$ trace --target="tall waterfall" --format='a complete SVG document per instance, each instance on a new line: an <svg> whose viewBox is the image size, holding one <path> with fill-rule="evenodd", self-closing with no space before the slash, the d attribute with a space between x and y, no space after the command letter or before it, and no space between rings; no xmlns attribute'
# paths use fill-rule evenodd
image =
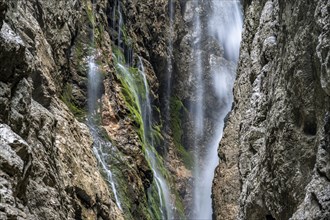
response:
<svg viewBox="0 0 330 220"><path fill-rule="evenodd" d="M165 99L164 97L165 103L165 126L170 126L169 122L170 118L170 103L172 86L173 64L173 47L174 29L175 9L174 0L168 0L168 6L169 26L169 30L167 38L167 59L166 74L166 78ZM168 129L168 127L165 128Z"/></svg>
<svg viewBox="0 0 330 220"><path fill-rule="evenodd" d="M222 136L225 115L230 111L233 99L232 91L233 87L235 71L239 53L239 47L241 38L242 22L242 17L240 5L240 1L236 0L212 0L210 7L212 11L211 16L207 17L205 26L204 28L201 21L199 9L200 5L197 6L195 15L194 28L194 32L196 41L194 47L194 54L196 61L193 73L197 83L194 96L196 100L192 109L193 114L194 112L195 160L194 177L195 179L193 201L195 219L212 219L212 206L211 193L212 183L214 176L214 171L218 163L217 149ZM207 62L210 67L210 71L213 87L205 88L205 74L206 70L203 59L201 55L202 51L200 43L201 39L206 37L211 38L224 50L223 57L227 60L220 62L215 54L210 54ZM213 90L213 95L220 104L219 107L208 106L205 102L209 95L208 90ZM205 130L207 120L215 120L211 136ZM200 0L198 4L203 3Z"/></svg>
<svg viewBox="0 0 330 220"><path fill-rule="evenodd" d="M99 103L98 101L101 95L101 89L102 79L101 74L95 61L95 49L92 47L91 54L88 58L88 101L87 99L88 107L88 111L87 126L88 126L93 139L93 151L98 161L98 163L103 173L108 184L111 188L114 195L115 201L119 209L122 210L121 202L120 202L118 193L116 187L114 177L111 171L111 164L109 155L114 152L114 148L110 142L105 140L100 134L100 129L98 128L96 120L99 116ZM94 28L95 24L94 11L94 6L92 3L92 11L93 13L92 28L91 44L94 48Z"/></svg>
<svg viewBox="0 0 330 220"><path fill-rule="evenodd" d="M109 155L113 152L113 147L111 143L100 136L100 131L97 126L95 118L97 118L99 113L98 110L98 99L100 95L100 88L102 81L98 68L94 60L93 54L88 60L88 67L89 65L88 74L88 119L87 124L93 138L93 151L96 156L98 160L99 165L105 175L106 180L111 187L113 193L115 198L115 201L119 209L122 209L121 204L117 191L114 178L111 171L111 164L109 160Z"/></svg>
<svg viewBox="0 0 330 220"><path fill-rule="evenodd" d="M152 109L151 105L149 92L149 88L143 63L141 58L139 56L139 72L142 76L145 90L145 98L146 96L144 103L141 99L142 106L143 106L142 110L142 114L145 134L144 137L147 144L146 153L151 165L155 179L155 183L157 187L157 189L161 204L160 203L161 212L164 218L173 219L173 211L172 213L173 205L170 196L170 191L166 181L158 169L157 160L155 153L154 145L155 145L152 133ZM163 213L166 212L166 215Z"/></svg>
<svg viewBox="0 0 330 220"><path fill-rule="evenodd" d="M170 191L166 181L160 170L159 164L162 162L157 158L156 153L152 131L152 109L149 94L149 88L145 71L143 63L141 58L139 58L139 66L138 70L139 76L133 76L128 67L123 64L119 63L117 65L120 71L124 76L125 80L129 87L138 105L139 111L142 117L143 135L143 141L145 148L145 155L150 165L153 172L154 178L154 183L156 187L159 203L159 211L161 214L162 219L173 219L173 211L172 213L173 205L170 196ZM142 79L142 87L138 85L139 80L137 79ZM151 186L150 190L154 190ZM150 192L150 196L152 196L152 192Z"/></svg>

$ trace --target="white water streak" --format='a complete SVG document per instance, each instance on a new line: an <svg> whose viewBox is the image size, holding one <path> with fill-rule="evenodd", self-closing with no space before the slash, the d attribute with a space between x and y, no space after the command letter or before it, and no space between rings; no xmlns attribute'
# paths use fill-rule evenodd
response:
<svg viewBox="0 0 330 220"><path fill-rule="evenodd" d="M110 169L110 166L106 159L107 158L109 157L109 152L111 152L113 148L112 144L109 142L105 141L99 136L98 132L95 127L91 122L89 125L88 125L94 141L93 146L93 151L102 169L105 173L106 175L106 179L108 183L111 187L115 198L115 201L119 209L122 210L121 203L119 199L113 175Z"/></svg>
<svg viewBox="0 0 330 220"><path fill-rule="evenodd" d="M115 199L115 201L119 209L122 210L121 204L118 195L115 184L114 178L110 169L110 165L106 158L110 156L108 155L112 150L112 146L110 142L103 140L100 136L97 128L94 122L94 118L98 114L97 110L97 106L98 98L100 90L100 86L102 82L101 78L100 73L92 55L88 60L88 65L89 69L88 72L88 109L89 113L88 120L88 126L92 135L93 139L93 151L102 169L106 174L106 179L110 185L112 189Z"/></svg>
<svg viewBox="0 0 330 220"><path fill-rule="evenodd" d="M239 54L239 50L241 39L241 35L243 23L242 13L241 10L240 1L234 0L212 0L213 13L211 18L209 21L209 30L210 34L214 36L223 46L225 50L225 55L231 60L237 61Z"/></svg>
<svg viewBox="0 0 330 220"><path fill-rule="evenodd" d="M222 133L224 124L223 120L229 111L230 111L233 99L232 91L234 78L235 73L226 66L212 65L211 71L214 82L214 89L217 99L222 101L223 105L217 114L219 120L215 123L217 124L211 139L207 144L205 157L201 158L202 156L198 154L196 157L195 180L194 195L194 208L195 214L194 218L199 219L212 219L212 204L211 195L212 183L214 176L214 171L218 163L217 148L222 137ZM242 18L239 1L217 0L212 0L212 14L208 21L208 25L209 35L216 39L220 45L224 48L225 58L229 61L237 62L238 58L242 27ZM195 132L197 135L201 133L201 128L203 131L203 121L200 120L204 118L203 110L197 110L202 107L195 107L198 109L195 109L197 126L195 128ZM201 35L206 34L199 31L199 20L196 20L196 32ZM199 168L199 160L203 165ZM199 79L198 70L197 72L196 78ZM199 71L203 70L202 66ZM196 59L200 59L198 55ZM196 93L202 93L200 91ZM203 83L202 79L200 82Z"/></svg>
<svg viewBox="0 0 330 220"><path fill-rule="evenodd" d="M175 10L173 0L169 0L168 2L169 24L168 40L167 45L167 56L166 77L166 84L165 99L164 99L166 104L165 107L165 126L169 126L170 112L170 103L172 86L173 68L173 42L174 32Z"/></svg>
<svg viewBox="0 0 330 220"><path fill-rule="evenodd" d="M141 58L139 56L139 72L142 76L144 85L145 93L145 101L140 103L144 106L142 109L143 121L145 133L145 140L147 144L146 150L148 159L150 162L151 166L156 182L158 193L161 203L160 211L163 215L163 217L169 219L173 219L173 211L172 213L173 206L171 201L169 188L166 181L159 171L157 163L156 156L154 152L155 149L151 149L154 147L154 141L152 135L152 109L150 99L149 90L149 86L148 86L146 74L143 63ZM166 216L164 216L163 210L166 210ZM162 203L164 199L165 204Z"/></svg>
<svg viewBox="0 0 330 220"><path fill-rule="evenodd" d="M154 147L154 143L151 132L152 132L152 111L150 99L149 88L145 71L143 63L141 58L139 58L139 72L143 81L144 91L139 91L139 88L136 83L136 79L132 76L127 67L121 64L117 64L121 71L125 75L125 79L129 86L130 90L133 94L134 98L138 103L139 110L143 120L144 132L144 140L147 160L150 162L151 169L152 169L157 190L160 202L160 212L164 219L173 219L173 206L171 200L169 188L166 181L159 170ZM144 92L144 95L139 93Z"/></svg>

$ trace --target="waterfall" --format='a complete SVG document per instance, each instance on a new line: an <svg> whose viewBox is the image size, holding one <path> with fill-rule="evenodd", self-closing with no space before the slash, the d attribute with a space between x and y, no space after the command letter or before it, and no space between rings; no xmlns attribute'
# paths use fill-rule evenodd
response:
<svg viewBox="0 0 330 220"><path fill-rule="evenodd" d="M113 175L111 171L110 160L110 155L114 150L112 144L108 141L104 140L100 134L101 133L97 125L96 118L98 118L100 113L98 112L99 108L98 104L99 104L98 100L101 95L101 89L102 79L101 74L96 63L95 64L94 33L95 20L94 15L94 7L92 3L92 12L93 16L92 25L92 39L91 43L92 47L91 54L88 58L88 102L88 111L87 126L88 126L93 139L93 151L98 161L98 163L102 171L105 175L105 178L108 184L111 188L115 198L115 201L119 209L122 210L121 204L116 187L115 182Z"/></svg>
<svg viewBox="0 0 330 220"><path fill-rule="evenodd" d="M174 27L174 19L175 11L174 4L173 0L169 0L168 3L169 26L169 29L167 43L167 57L166 76L166 80L165 99L164 97L165 105L165 126L166 130L170 128L166 126L170 126L169 122L170 118L170 103L172 86L173 62L173 47Z"/></svg>
<svg viewBox="0 0 330 220"><path fill-rule="evenodd" d="M155 143L152 132L152 109L151 105L149 92L149 88L145 71L143 63L141 58L139 56L139 61L138 70L139 76L134 76L130 71L128 67L121 63L117 63L118 68L126 82L130 90L133 95L135 101L138 105L138 110L142 116L143 136L143 143L145 147L145 155L147 160L148 160L152 170L154 178L154 183L156 186L157 193L160 204L159 205L159 211L162 215L162 219L173 219L173 205L171 200L170 191L166 181L163 175L160 171L159 163L162 163L156 155L157 153L154 147ZM138 86L139 79L142 79L143 87Z"/></svg>
<svg viewBox="0 0 330 220"><path fill-rule="evenodd" d="M88 70L88 119L87 124L93 139L93 151L98 161L100 167L105 174L106 180L111 187L115 198L115 201L119 209L122 210L121 204L119 198L116 187L114 178L111 171L110 161L109 156L113 151L113 147L111 143L100 136L100 132L96 124L96 119L99 113L98 110L98 99L100 96L100 92L101 92L100 88L102 81L98 68L94 60L94 56L91 56L88 60L88 65L89 69Z"/></svg>
<svg viewBox="0 0 330 220"><path fill-rule="evenodd" d="M193 109L195 116L195 129L194 129L196 138L202 135L203 135L203 131L204 125L203 121L204 119L204 113L203 109L204 105L204 93L203 72L202 65L201 44L200 46L202 33L201 26L200 17L199 12L200 14L200 8L196 8L197 14L196 12L195 19L195 30L194 32L196 40L195 39L194 49L195 53L194 55L196 60L194 73L196 78L197 85L194 96L195 95L196 103L193 108L195 109Z"/></svg>
<svg viewBox="0 0 330 220"><path fill-rule="evenodd" d="M204 120L204 84L203 77L202 60L200 44L202 32L201 30L200 13L200 8L197 6L194 21L195 28L194 33L194 48L193 48L195 60L195 67L193 73L195 77L196 82L196 87L194 93L195 102L192 107L192 111L194 115L194 150L194 156L195 164L193 172L194 173L195 181L193 192L194 200L194 213L203 213L206 211L203 206L205 202L203 199L204 195L202 194L206 192L200 188L204 185L201 181L202 181L200 174L201 174L200 160L202 159L200 153L199 155L200 149L199 150L200 145L199 143L203 134Z"/></svg>
<svg viewBox="0 0 330 220"><path fill-rule="evenodd" d="M239 49L241 40L241 36L243 21L241 9L240 0L213 0L212 3L213 12L211 17L209 21L209 32L212 36L216 38L219 43L223 45L226 58L235 62L237 62L239 54Z"/></svg>
<svg viewBox="0 0 330 220"><path fill-rule="evenodd" d="M212 219L212 204L211 195L212 183L214 176L214 171L218 163L218 158L217 151L219 143L222 137L222 133L224 124L224 119L230 110L233 100L232 90L234 81L235 69L238 58L242 27L242 17L240 5L240 1L236 0L212 0L210 6L212 11L211 16L207 16L207 31L203 30L198 6L195 15L195 29L194 31L196 40L194 49L195 53L195 70L193 73L197 83L194 96L196 100L192 108L195 123L194 132L195 139L194 144L195 158L194 179L195 177L193 201L195 219ZM210 54L208 62L210 66L210 70L213 87L209 87L206 89L213 91L212 95L216 98L217 102L221 103L219 107L207 106L205 100L209 94L204 86L205 81L203 78L205 70L201 54L200 42L203 37L208 37L214 39L219 46L223 48L225 61L219 62L215 54ZM206 136L205 127L205 120L215 120L211 137ZM205 111L206 106L209 108L207 114Z"/></svg>
<svg viewBox="0 0 330 220"><path fill-rule="evenodd" d="M98 72L97 67L94 61L94 56L90 56L88 59L88 112L90 117L95 114L96 114L97 106L97 101L100 94L100 90L101 78L99 73Z"/></svg>
<svg viewBox="0 0 330 220"><path fill-rule="evenodd" d="M157 186L158 193L160 200L161 204L160 208L164 218L169 219L173 219L173 215L172 211L173 207L170 196L170 191L166 181L160 172L158 168L157 161L155 153L153 135L151 134L152 130L152 109L151 105L149 92L149 88L143 63L141 58L139 56L139 72L142 76L145 90L145 101L141 100L142 106L144 106L142 109L142 113L144 128L145 133L144 138L147 144L146 151L147 158L150 162L153 173L155 178L155 182ZM164 210L166 211L166 215L164 215Z"/></svg>

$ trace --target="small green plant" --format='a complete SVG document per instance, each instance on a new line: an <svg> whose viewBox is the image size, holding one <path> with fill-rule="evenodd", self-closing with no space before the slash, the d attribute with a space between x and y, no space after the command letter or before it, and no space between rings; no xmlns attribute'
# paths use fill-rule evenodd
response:
<svg viewBox="0 0 330 220"><path fill-rule="evenodd" d="M126 106L128 109L130 118L134 121L136 126L142 148L146 155L148 150L155 156L154 160L156 160L153 168L158 170L167 182L171 184L172 180L167 170L164 165L164 160L158 153L154 147L164 142L164 139L161 133L162 128L160 123L152 125L150 131L146 131L142 115L143 111L142 106L147 97L146 98L147 91L141 74L137 68L131 67L125 65L125 58L121 49L117 47L113 47L113 59L117 78L119 79L121 86L121 94ZM155 182L148 190L150 191L148 194L149 212L153 219L162 219L162 212L159 208L160 204L166 201L160 201L156 184ZM176 142L179 147L179 153L184 159L184 161L190 161L190 154L184 150L181 144L181 139L182 133L180 115L176 115L175 118L178 134L176 137ZM183 206L179 196L176 196L175 202L178 215L184 219ZM183 106L182 102L176 99L174 104L175 104L177 110L181 110ZM148 161L150 168L151 166L151 161ZM192 162L186 162L190 166ZM173 187L170 188L173 194ZM147 161L148 157L146 157Z"/></svg>
<svg viewBox="0 0 330 220"><path fill-rule="evenodd" d="M182 122L181 120L183 116L183 112L187 111L185 107L179 98L175 96L172 96L170 100L170 123L173 137L176 148L185 165L190 170L193 166L193 158L192 154L185 149L182 144L182 140L181 140L183 135Z"/></svg>
<svg viewBox="0 0 330 220"><path fill-rule="evenodd" d="M94 27L95 24L95 19L93 11L93 6L91 2L90 1L86 1L86 0L84 2L86 7L85 7L88 18L90 22Z"/></svg>
<svg viewBox="0 0 330 220"><path fill-rule="evenodd" d="M157 146L162 143L163 143L164 139L164 138L161 133L161 125L155 125L152 128L151 135L153 136L151 137L153 141L154 139L154 144Z"/></svg>
<svg viewBox="0 0 330 220"><path fill-rule="evenodd" d="M81 120L86 116L86 112L84 109L80 108L74 104L74 101L72 93L72 85L68 83L65 86L61 96L60 97L62 101L66 104L69 109L74 115L77 119Z"/></svg>

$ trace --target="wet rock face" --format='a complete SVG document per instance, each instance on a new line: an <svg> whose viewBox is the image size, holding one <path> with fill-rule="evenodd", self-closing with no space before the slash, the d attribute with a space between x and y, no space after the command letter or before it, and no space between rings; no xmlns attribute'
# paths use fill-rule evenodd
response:
<svg viewBox="0 0 330 220"><path fill-rule="evenodd" d="M328 134L329 100L328 84L329 60L329 30L328 23L330 2L326 1L302 1L291 3L284 1L244 1L245 20L238 72L234 89L235 103L234 108L230 115L219 150L220 163L217 169L213 185L213 196L214 218L219 219L326 219L330 218L330 194Z"/></svg>
<svg viewBox="0 0 330 220"><path fill-rule="evenodd" d="M113 65L112 46L117 44L116 31L112 24L112 16L111 11L115 1L68 1L46 2L34 1L24 2L14 1L0 1L0 108L0 123L26 144L16 148L4 141L4 156L0 161L4 187L0 199L8 195L9 200L0 200L0 218L9 219L16 217L42 219L120 219L123 215L114 203L113 194L103 179L92 151L92 140L86 126L75 119L82 119L86 111L88 58L91 54L91 47L94 47L95 56L104 80L99 103L102 103L101 120L105 133L114 143L116 150L114 172L120 177L119 184L125 195L125 202L128 208L124 210L126 218L150 219L146 193L153 181L152 172L144 156L136 125L132 119L121 93L121 86ZM160 76L165 72L168 22L162 19L167 15L167 0L162 1L119 1L121 5L128 37L132 40L130 45L119 45L124 47L131 46L142 59L145 67L154 103L158 103L158 90L159 82L155 75ZM176 161L166 166L172 167L173 173L181 173L181 177L175 180L175 187L184 191L189 174L173 151L169 161ZM8 132L1 130L0 137L6 139ZM132 64L136 64L138 59L135 54ZM29 165L27 171L24 171L25 163Z"/></svg>
<svg viewBox="0 0 330 220"><path fill-rule="evenodd" d="M179 193L179 197L183 202L184 210L189 216L192 191L192 185L191 171L185 166L171 135L171 131L165 130L166 111L168 103L165 96L169 78L169 72L168 65L170 54L169 45L172 40L173 48L172 60L174 69L172 74L173 90L173 97L177 95L184 98L184 86L175 83L185 81L189 70L189 63L179 56L188 57L191 51L188 47L181 47L181 43L187 31L187 26L183 18L184 9L187 1L183 1L173 0L174 1L162 0L153 1L145 0L136 0L130 1L124 0L122 2L125 25L129 35L133 41L134 52L143 58L150 88L152 105L159 108L160 112L154 111L153 119L163 125L162 135L165 141L156 147L162 157L162 152L166 151L165 155L165 167L171 175L172 183L170 187ZM118 134L127 130L129 121L121 121L112 116L113 120L107 125L107 128L116 127L124 127ZM169 15L170 11L170 2L172 2L173 15L172 32L171 31ZM107 109L114 109L119 107L118 103L111 102L112 107ZM185 76L179 75L178 67L183 68ZM120 135L116 135L116 132L113 132L115 139L119 139ZM146 169L142 165L142 170ZM181 88L176 90L174 87Z"/></svg>
<svg viewBox="0 0 330 220"><path fill-rule="evenodd" d="M112 196L98 169L97 162L92 151L92 140L86 125L78 122L68 108L60 98L65 78L69 77L69 52L74 41L78 18L86 16L77 1L42 2L38 1L0 1L0 106L1 110L0 117L0 219L122 219L122 214L112 200Z"/></svg>

